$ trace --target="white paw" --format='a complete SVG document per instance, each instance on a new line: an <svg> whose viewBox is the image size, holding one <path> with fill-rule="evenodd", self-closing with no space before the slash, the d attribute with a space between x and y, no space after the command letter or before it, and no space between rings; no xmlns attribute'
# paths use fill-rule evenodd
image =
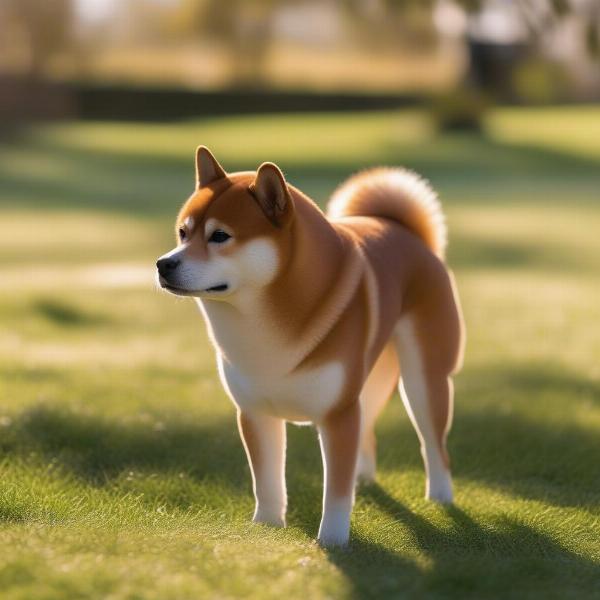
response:
<svg viewBox="0 0 600 600"><path fill-rule="evenodd" d="M326 548L339 547L343 547L348 545L349 539L349 531L345 532L339 532L330 531L326 532L319 532L317 540L320 545Z"/></svg>
<svg viewBox="0 0 600 600"><path fill-rule="evenodd" d="M430 478L427 484L426 497L429 500L439 502L445 504L451 504L453 501L453 496L452 481L450 473L447 471L442 471L440 472Z"/></svg>
<svg viewBox="0 0 600 600"><path fill-rule="evenodd" d="M376 479L376 462L372 457L361 453L358 458L357 467L357 473L356 477L358 482L367 484L374 483Z"/></svg>
<svg viewBox="0 0 600 600"><path fill-rule="evenodd" d="M325 511L320 526L317 540L323 547L346 546L349 540L350 526L350 516L351 508L334 508Z"/></svg>
<svg viewBox="0 0 600 600"><path fill-rule="evenodd" d="M252 519L254 523L263 524L278 527L286 527L285 517L281 511L276 511L257 508Z"/></svg>

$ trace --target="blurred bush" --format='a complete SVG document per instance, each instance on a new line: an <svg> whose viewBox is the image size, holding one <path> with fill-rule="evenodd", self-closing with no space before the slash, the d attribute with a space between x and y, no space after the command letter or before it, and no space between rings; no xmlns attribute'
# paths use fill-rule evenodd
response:
<svg viewBox="0 0 600 600"><path fill-rule="evenodd" d="M515 70L512 77L512 85L518 100L524 103L541 104L548 104L566 99L565 91L568 87L569 79L565 69L559 64L536 57L532 57L521 63Z"/></svg>
<svg viewBox="0 0 600 600"><path fill-rule="evenodd" d="M438 129L443 130L470 131L479 131L481 128L483 115L491 103L490 98L480 91L472 87L466 86L460 89L444 94L435 96L430 104L430 107L434 122Z"/></svg>

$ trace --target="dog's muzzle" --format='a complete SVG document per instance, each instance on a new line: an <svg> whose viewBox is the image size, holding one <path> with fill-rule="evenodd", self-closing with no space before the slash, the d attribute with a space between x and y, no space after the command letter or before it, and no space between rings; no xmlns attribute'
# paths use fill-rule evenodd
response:
<svg viewBox="0 0 600 600"><path fill-rule="evenodd" d="M156 264L158 271L159 275L163 278L168 280L180 264L182 262L176 258L166 257L158 260Z"/></svg>

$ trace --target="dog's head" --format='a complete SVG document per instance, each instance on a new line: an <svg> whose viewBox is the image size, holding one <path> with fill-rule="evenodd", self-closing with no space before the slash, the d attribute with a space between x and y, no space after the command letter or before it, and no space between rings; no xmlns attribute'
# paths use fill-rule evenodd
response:
<svg viewBox="0 0 600 600"><path fill-rule="evenodd" d="M294 217L294 202L282 173L275 164L263 163L256 173L250 172L227 174L207 148L200 145L196 152L196 190L181 209L176 222L177 246L157 261L158 281L162 288L174 294L211 299L226 299L243 290L259 289L273 282L281 268L290 227Z"/></svg>

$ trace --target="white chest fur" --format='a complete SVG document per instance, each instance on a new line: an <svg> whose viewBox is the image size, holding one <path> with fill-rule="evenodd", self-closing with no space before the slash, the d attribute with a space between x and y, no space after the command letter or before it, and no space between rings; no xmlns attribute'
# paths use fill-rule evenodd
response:
<svg viewBox="0 0 600 600"><path fill-rule="evenodd" d="M221 359L219 361L219 370L222 382L235 404L244 411L264 413L294 422L320 422L340 398L345 380L344 366L339 362L330 362L319 367L297 371L290 374L266 373L246 373L236 366Z"/></svg>
<svg viewBox="0 0 600 600"><path fill-rule="evenodd" d="M319 422L339 399L344 387L346 375L342 362L332 361L316 367L297 369L295 368L306 354L306 342L290 342L275 325L258 297L249 292L234 304L223 302L199 302L212 341L215 347L221 380L233 402L244 411L265 413L295 422Z"/></svg>
<svg viewBox="0 0 600 600"><path fill-rule="evenodd" d="M297 422L319 422L340 397L345 381L345 371L342 363L334 361L316 367L294 370L302 351L301 347L291 347L272 329L268 320L253 316L233 314L225 307L218 306L215 310L204 311L216 350L221 380L233 401L242 410L251 412L257 411Z"/></svg>

